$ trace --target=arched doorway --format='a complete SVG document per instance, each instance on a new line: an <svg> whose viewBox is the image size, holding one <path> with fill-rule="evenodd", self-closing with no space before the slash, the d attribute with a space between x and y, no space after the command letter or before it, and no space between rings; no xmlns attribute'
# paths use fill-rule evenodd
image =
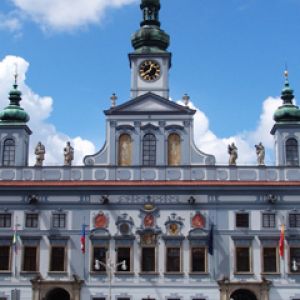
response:
<svg viewBox="0 0 300 300"><path fill-rule="evenodd" d="M46 297L45 300L70 300L70 296L68 292L65 290L61 288L56 288L48 292Z"/></svg>
<svg viewBox="0 0 300 300"><path fill-rule="evenodd" d="M244 289L239 289L232 293L230 297L230 300L257 300L255 294L248 290Z"/></svg>

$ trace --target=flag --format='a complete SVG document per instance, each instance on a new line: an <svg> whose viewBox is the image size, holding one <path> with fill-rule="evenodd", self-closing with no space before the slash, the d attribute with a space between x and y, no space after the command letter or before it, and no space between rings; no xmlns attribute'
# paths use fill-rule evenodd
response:
<svg viewBox="0 0 300 300"><path fill-rule="evenodd" d="M86 236L86 230L85 230L87 225L83 224L82 224L81 239L80 237L81 249L82 253L85 254L85 250Z"/></svg>
<svg viewBox="0 0 300 300"><path fill-rule="evenodd" d="M211 226L208 238L208 251L210 255L213 255L214 253L214 235L213 237L214 233L214 224L211 224Z"/></svg>
<svg viewBox="0 0 300 300"><path fill-rule="evenodd" d="M15 227L14 232L12 244L13 244L14 251L17 255L18 253L18 238L17 227Z"/></svg>
<svg viewBox="0 0 300 300"><path fill-rule="evenodd" d="M281 226L280 238L279 243L279 253L280 257L284 257L284 245L285 227L283 223Z"/></svg>

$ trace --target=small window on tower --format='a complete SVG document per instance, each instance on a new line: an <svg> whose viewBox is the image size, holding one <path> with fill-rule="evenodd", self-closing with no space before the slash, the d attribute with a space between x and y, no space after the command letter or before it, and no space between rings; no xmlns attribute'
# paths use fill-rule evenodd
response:
<svg viewBox="0 0 300 300"><path fill-rule="evenodd" d="M3 154L3 159L2 159L4 167L5 166L14 166L15 164L15 142L14 140L10 138L11 139L7 139L4 141Z"/></svg>
<svg viewBox="0 0 300 300"><path fill-rule="evenodd" d="M131 155L132 149L132 143L130 135L126 134L122 134L119 138L119 142L118 165L121 166L130 166L131 164L131 159L132 153Z"/></svg>
<svg viewBox="0 0 300 300"><path fill-rule="evenodd" d="M155 166L156 164L156 139L154 135L155 134L146 134L143 139L143 165L146 166Z"/></svg>
<svg viewBox="0 0 300 300"><path fill-rule="evenodd" d="M286 142L286 164L289 166L299 166L299 154L298 143L296 139L294 138L289 138Z"/></svg>

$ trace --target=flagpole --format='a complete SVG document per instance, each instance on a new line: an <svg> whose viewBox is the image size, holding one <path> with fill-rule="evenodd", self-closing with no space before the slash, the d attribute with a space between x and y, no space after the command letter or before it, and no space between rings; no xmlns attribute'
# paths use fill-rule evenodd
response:
<svg viewBox="0 0 300 300"><path fill-rule="evenodd" d="M86 277L86 256L85 252L86 254L86 249L84 249L84 251L83 256L84 254L83 261L83 265L84 263L83 268L83 278L85 281ZM83 219L83 228L84 226L83 230L85 231L85 216ZM84 242L86 245L86 240ZM85 248L85 245L84 246Z"/></svg>

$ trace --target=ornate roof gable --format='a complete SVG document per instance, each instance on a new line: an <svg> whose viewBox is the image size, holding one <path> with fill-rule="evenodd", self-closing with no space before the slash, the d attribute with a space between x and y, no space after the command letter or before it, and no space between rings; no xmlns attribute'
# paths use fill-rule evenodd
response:
<svg viewBox="0 0 300 300"><path fill-rule="evenodd" d="M154 114L181 114L194 115L196 111L187 107L178 104L172 101L150 92L145 94L128 101L120 105L113 107L103 112L107 115L117 115Z"/></svg>

